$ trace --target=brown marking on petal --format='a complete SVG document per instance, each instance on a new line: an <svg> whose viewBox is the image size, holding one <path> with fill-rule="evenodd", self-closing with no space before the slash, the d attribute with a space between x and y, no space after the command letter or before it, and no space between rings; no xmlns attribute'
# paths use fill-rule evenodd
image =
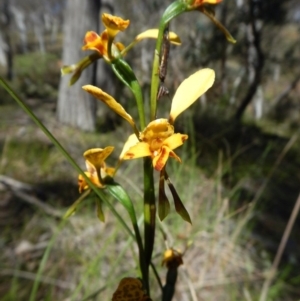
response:
<svg viewBox="0 0 300 301"><path fill-rule="evenodd" d="M106 52L106 50L104 46L102 45L104 44L100 44L96 46L97 50L102 54L105 54Z"/></svg>
<svg viewBox="0 0 300 301"><path fill-rule="evenodd" d="M85 44L93 42L98 38L99 38L98 34L95 32L91 31L87 33L84 39L84 42Z"/></svg>
<svg viewBox="0 0 300 301"><path fill-rule="evenodd" d="M107 30L104 30L101 35L101 39L104 41L107 41L108 39L108 34Z"/></svg>
<svg viewBox="0 0 300 301"><path fill-rule="evenodd" d="M182 141L183 142L187 140L188 139L188 135L182 135L181 139Z"/></svg>
<svg viewBox="0 0 300 301"><path fill-rule="evenodd" d="M79 174L78 177L78 183L79 193L81 193L86 189L84 188L88 185L87 184L85 180L81 174Z"/></svg>
<svg viewBox="0 0 300 301"><path fill-rule="evenodd" d="M126 158L130 159L134 158L134 153L127 152L124 156L124 160Z"/></svg>
<svg viewBox="0 0 300 301"><path fill-rule="evenodd" d="M160 157L157 161L155 166L154 167L156 170L161 171L163 168L165 164L162 159L163 158L165 157L166 153L166 149L164 148L163 147L160 154Z"/></svg>

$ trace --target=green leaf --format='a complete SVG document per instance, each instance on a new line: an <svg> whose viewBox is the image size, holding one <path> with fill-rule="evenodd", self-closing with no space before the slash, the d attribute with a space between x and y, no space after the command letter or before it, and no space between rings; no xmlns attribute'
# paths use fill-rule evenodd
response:
<svg viewBox="0 0 300 301"><path fill-rule="evenodd" d="M133 223L137 223L136 215L135 212L133 204L130 198L126 192L121 185L117 184L118 183L114 183L112 184L106 185L106 190L118 201L123 205L129 214L131 219Z"/></svg>
<svg viewBox="0 0 300 301"><path fill-rule="evenodd" d="M121 58L116 58L118 59L113 60L111 64L114 72L122 82L134 92L132 86L134 82L137 82L137 79L133 71L128 63Z"/></svg>
<svg viewBox="0 0 300 301"><path fill-rule="evenodd" d="M133 71L128 63L120 57L111 62L112 68L114 72L117 76L133 93L137 104L141 128L145 128L145 121L144 108L142 92L141 87Z"/></svg>
<svg viewBox="0 0 300 301"><path fill-rule="evenodd" d="M108 184L106 186L106 190L117 200L123 205L129 214L134 230L135 234L135 238L139 249L139 258L140 266L142 274L143 281L148 284L148 277L147 268L145 260L145 255L142 240L137 222L137 220L133 204L130 198L122 186L121 187L118 183L112 182L114 183Z"/></svg>
<svg viewBox="0 0 300 301"><path fill-rule="evenodd" d="M172 20L172 19L188 10L188 7L186 3L180 0L177 0L168 6L164 13L162 17L162 23L163 21L165 25L166 24Z"/></svg>

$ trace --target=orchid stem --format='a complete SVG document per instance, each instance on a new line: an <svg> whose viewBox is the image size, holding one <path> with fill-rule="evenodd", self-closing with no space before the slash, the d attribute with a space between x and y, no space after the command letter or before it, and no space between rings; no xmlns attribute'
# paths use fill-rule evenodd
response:
<svg viewBox="0 0 300 301"><path fill-rule="evenodd" d="M149 273L149 267L151 263L151 259L154 245L155 233L156 206L155 201L154 183L152 162L151 158L147 157L148 158L144 158L144 234L145 258L147 269L147 276ZM150 297L149 286L149 282L148 285L148 292Z"/></svg>
<svg viewBox="0 0 300 301"><path fill-rule="evenodd" d="M159 56L161 48L163 36L164 28L165 30L166 23L161 19L159 27L158 37L157 38L156 47L154 53L153 63L152 74L151 85L150 106L150 119L151 121L155 119L156 118L157 102L157 95L159 83L159 79L158 75L159 69Z"/></svg>

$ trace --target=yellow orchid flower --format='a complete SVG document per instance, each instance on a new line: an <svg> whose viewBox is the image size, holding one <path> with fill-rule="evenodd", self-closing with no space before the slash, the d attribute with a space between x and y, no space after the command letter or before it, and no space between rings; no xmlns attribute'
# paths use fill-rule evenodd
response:
<svg viewBox="0 0 300 301"><path fill-rule="evenodd" d="M98 52L102 57L108 61L110 61L113 57L117 57L121 51L126 47L121 43L113 43L113 41L118 32L125 30L128 26L130 22L129 20L123 20L122 18L108 14L102 14L102 21L106 29L99 35L93 31L88 31L85 36L84 41L84 45L81 50L94 50Z"/></svg>
<svg viewBox="0 0 300 301"><path fill-rule="evenodd" d="M84 41L84 45L81 50L92 50L97 51L100 55L102 57L107 61L111 61L111 57L109 55L109 35L106 29L101 33L100 37L96 32L92 31L88 31L85 36ZM117 57L120 53L125 47L122 43L118 42L119 43L112 43L111 46L111 52L113 57Z"/></svg>
<svg viewBox="0 0 300 301"><path fill-rule="evenodd" d="M82 48L82 50L94 50L98 52L101 56L107 57L107 50L108 38L108 34L106 30L105 31L104 30L100 36L95 32L93 31L88 31L85 36L84 41L84 45Z"/></svg>
<svg viewBox="0 0 300 301"><path fill-rule="evenodd" d="M169 120L165 119L157 119L149 123L147 127L140 133L139 140L130 136L123 148L123 150L120 156L120 160L126 160L149 156L152 158L153 166L156 170L161 171L164 167L169 157L174 157L179 163L182 160L177 156L173 150L180 146L188 139L188 135L178 133L174 133L174 129L173 125L176 118L210 88L214 82L215 74L213 70L209 69L203 69L196 72L181 83L176 92L172 102Z"/></svg>
<svg viewBox="0 0 300 301"><path fill-rule="evenodd" d="M119 17L104 13L102 15L102 21L110 37L114 38L118 33L118 32L123 31L129 26L130 22L129 20L125 20Z"/></svg>
<svg viewBox="0 0 300 301"><path fill-rule="evenodd" d="M187 140L188 136L177 133L176 135L174 132L174 127L165 119L156 119L148 124L144 131L140 135L140 142L130 147L124 154L121 160L126 160L143 157L150 156L152 159L153 165L156 170L161 171L165 165L169 157L174 157L177 161L181 162L181 159L172 151L183 144L185 140Z"/></svg>
<svg viewBox="0 0 300 301"><path fill-rule="evenodd" d="M90 179L93 184L100 188L104 187L103 179L107 176L113 177L115 169L106 167L105 161L107 157L111 154L114 149L111 145L103 149L101 148L96 148L87 150L83 155L86 160L85 160L87 171L85 172L86 176ZM79 192L81 193L89 187L82 175L79 175L78 178Z"/></svg>

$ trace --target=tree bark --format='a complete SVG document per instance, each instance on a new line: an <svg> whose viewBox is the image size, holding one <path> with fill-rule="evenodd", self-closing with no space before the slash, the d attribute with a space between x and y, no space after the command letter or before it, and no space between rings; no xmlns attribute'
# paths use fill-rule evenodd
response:
<svg viewBox="0 0 300 301"><path fill-rule="evenodd" d="M11 81L13 78L13 52L11 40L11 34L10 29L12 17L11 12L10 4L9 0L5 0L3 4L2 5L2 10L4 17L3 27L4 33L4 40L6 44L5 50L7 68L6 71L6 76L7 80Z"/></svg>
<svg viewBox="0 0 300 301"><path fill-rule="evenodd" d="M96 122L96 101L90 94L83 91L81 86L88 84L94 84L96 73L96 64L94 64L83 71L80 78L73 86L69 87L68 83L70 79L69 75L62 77L60 82L57 111L57 116L59 121L86 131L94 131ZM63 58L63 64L68 65L75 63L88 53L81 51L82 42L86 32L87 31L91 30L99 32L99 13L101 4L101 0L67 0L65 11L64 28Z"/></svg>
<svg viewBox="0 0 300 301"><path fill-rule="evenodd" d="M261 48L261 31L262 26L258 26L258 21L262 22L257 15L261 12L260 3L253 0L248 0L249 6L249 18L250 20L248 26L248 39L249 43L248 50L248 54L249 68L252 74L250 74L250 85L246 94L244 98L240 104L237 110L235 115L235 119L239 121L248 105L252 100L261 82L261 75L264 64L264 55Z"/></svg>

